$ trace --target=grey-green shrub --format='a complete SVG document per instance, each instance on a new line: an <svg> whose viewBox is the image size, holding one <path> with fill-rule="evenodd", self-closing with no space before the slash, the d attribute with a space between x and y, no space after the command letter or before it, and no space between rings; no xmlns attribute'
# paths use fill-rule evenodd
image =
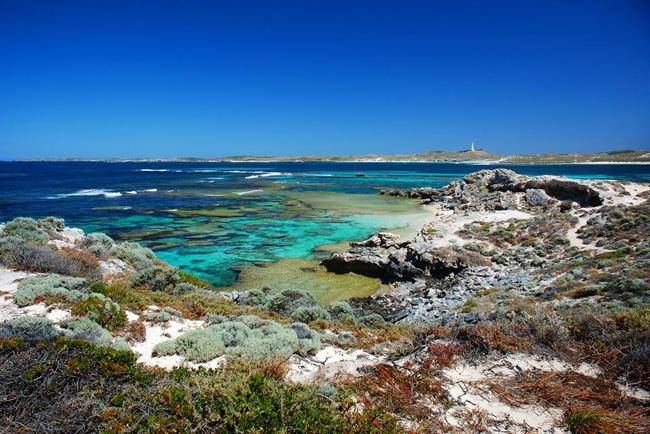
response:
<svg viewBox="0 0 650 434"><path fill-rule="evenodd" d="M153 267L155 262L156 257L153 251L134 242L124 242L113 245L110 253L132 266L137 270L142 270L148 268Z"/></svg>
<svg viewBox="0 0 650 434"><path fill-rule="evenodd" d="M40 227L39 226L37 221L31 218L25 217L17 217L5 225L2 229L2 236L9 236L18 238L24 241L36 244L46 244L50 238L47 232Z"/></svg>
<svg viewBox="0 0 650 434"><path fill-rule="evenodd" d="M109 253L115 244L113 239L103 233L90 233L85 236L82 241L81 246L84 249L90 252L99 258L106 257Z"/></svg>
<svg viewBox="0 0 650 434"><path fill-rule="evenodd" d="M204 362L215 358L223 354L224 350L223 344L219 337L209 329L199 329L189 331L173 340L163 342L158 344L154 349L155 354L161 356L177 354L184 355L187 359L198 362Z"/></svg>
<svg viewBox="0 0 650 434"><path fill-rule="evenodd" d="M173 296L174 295L181 295L197 291L199 288L193 284L192 284L188 282L182 282L175 285L172 291Z"/></svg>
<svg viewBox="0 0 650 434"><path fill-rule="evenodd" d="M332 399L336 398L336 397L338 393L338 389L334 386L331 384L327 382L323 382L321 383L320 383L318 388L320 394L329 398Z"/></svg>
<svg viewBox="0 0 650 434"><path fill-rule="evenodd" d="M65 227L65 222L63 219L54 217L53 216L49 216L44 218L37 221L38 226L47 232L51 236L55 235L57 232L62 231Z"/></svg>
<svg viewBox="0 0 650 434"><path fill-rule="evenodd" d="M25 241L20 238L14 236L0 238L0 262L6 265L17 269L49 273L53 273L77 276L82 275L91 278L96 278L100 276L100 272L98 266L89 263L53 248L47 245L42 245Z"/></svg>
<svg viewBox="0 0 650 434"><path fill-rule="evenodd" d="M13 336L21 338L27 341L37 341L50 340L59 336L60 332L53 327L53 323L49 319L41 317L27 315L18 317L4 324L0 324L0 339L5 339Z"/></svg>
<svg viewBox="0 0 650 434"><path fill-rule="evenodd" d="M242 316L229 320L221 321L203 329L190 331L173 340L164 342L157 345L154 350L157 355L181 354L192 361L200 362L210 360L225 354L229 356L249 360L261 360L272 359L276 357L287 357L296 352L303 354L316 351L320 348L320 336L305 324L295 323L290 326L285 326L274 321L262 319L255 316Z"/></svg>
<svg viewBox="0 0 650 434"><path fill-rule="evenodd" d="M309 323L316 320L321 319L329 320L331 316L329 312L320 306L312 306L308 307L302 306L295 310L291 313L291 317L296 321L305 323Z"/></svg>
<svg viewBox="0 0 650 434"><path fill-rule="evenodd" d="M277 313L289 316L297 309L301 307L310 307L317 306L318 304L313 296L309 292L298 290L285 290L279 293L271 295L265 305L265 307Z"/></svg>
<svg viewBox="0 0 650 434"><path fill-rule="evenodd" d="M133 286L146 286L153 291L158 291L171 292L180 282L180 277L177 270L168 266L155 266L138 271L133 277L132 280Z"/></svg>
<svg viewBox="0 0 650 434"><path fill-rule="evenodd" d="M268 301L268 296L264 291L257 289L251 289L251 290L244 292L241 298L241 303L251 306L261 306L265 305Z"/></svg>
<svg viewBox="0 0 650 434"><path fill-rule="evenodd" d="M298 352L304 355L317 352L321 346L320 334L310 329L307 324L300 322L293 322L290 326L298 338L299 342L299 347Z"/></svg>
<svg viewBox="0 0 650 434"><path fill-rule="evenodd" d="M86 285L86 280L82 278L71 277L53 274L29 277L21 281L13 295L13 297L17 304L22 307L33 304L36 297L50 295L57 296L63 296L70 301L78 301L83 297L82 292Z"/></svg>
<svg viewBox="0 0 650 434"><path fill-rule="evenodd" d="M339 322L345 320L349 320L354 321L354 312L352 308L348 302L344 301L337 301L327 306L327 310L330 314L333 321Z"/></svg>
<svg viewBox="0 0 650 434"><path fill-rule="evenodd" d="M338 344L345 347L348 346L353 346L357 343L357 339L354 335L349 332L343 332L339 333L338 338Z"/></svg>
<svg viewBox="0 0 650 434"><path fill-rule="evenodd" d="M110 346L111 344L112 337L109 331L105 329L95 322L86 317L79 317L66 320L61 325L61 326L66 337L73 339L81 339L92 343L99 346Z"/></svg>
<svg viewBox="0 0 650 434"><path fill-rule="evenodd" d="M359 322L367 326L372 327L376 327L385 324L385 322L384 318L380 315L376 313L370 313L359 318Z"/></svg>
<svg viewBox="0 0 650 434"><path fill-rule="evenodd" d="M111 345L111 347L117 350L126 351L131 351L131 349L127 341L123 338L118 336L115 340Z"/></svg>
<svg viewBox="0 0 650 434"><path fill-rule="evenodd" d="M161 311L157 312L147 312L145 315L146 319L152 322L160 323L165 322L167 322L171 320L173 316L169 313L164 311Z"/></svg>

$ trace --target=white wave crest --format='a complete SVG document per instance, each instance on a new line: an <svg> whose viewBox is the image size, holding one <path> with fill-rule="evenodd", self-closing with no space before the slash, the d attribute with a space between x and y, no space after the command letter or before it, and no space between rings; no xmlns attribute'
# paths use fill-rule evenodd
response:
<svg viewBox="0 0 650 434"><path fill-rule="evenodd" d="M259 189L255 189L257 190L252 190L240 192L236 193L236 194L240 196L242 195L246 195L256 193L263 192L263 190Z"/></svg>
<svg viewBox="0 0 650 434"><path fill-rule="evenodd" d="M108 198L121 197L122 193L106 189L83 189L72 193L63 193L48 197L50 199L55 199L68 197L87 196L97 196L102 195Z"/></svg>

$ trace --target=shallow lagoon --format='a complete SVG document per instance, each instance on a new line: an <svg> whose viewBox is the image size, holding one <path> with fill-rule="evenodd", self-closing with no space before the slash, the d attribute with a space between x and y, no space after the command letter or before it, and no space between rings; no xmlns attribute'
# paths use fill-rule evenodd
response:
<svg viewBox="0 0 650 434"><path fill-rule="evenodd" d="M155 250L163 260L205 278L217 286L240 288L268 286L276 290L292 287L308 288L323 302L376 292L380 285L376 280L352 276L338 276L326 273L318 265L318 261L334 249L344 247L346 241L362 239L381 229L389 229L407 236L418 228L427 218L427 211L413 201L379 196L378 191L383 188L439 187L485 166L453 164L357 163L90 163L12 163L0 162L0 222L22 214L35 217L54 215L64 217L69 225L82 227L85 231L104 231L115 238L139 241ZM526 174L556 174L584 178L611 178L650 181L650 166L565 165L561 166L516 166L511 168Z"/></svg>

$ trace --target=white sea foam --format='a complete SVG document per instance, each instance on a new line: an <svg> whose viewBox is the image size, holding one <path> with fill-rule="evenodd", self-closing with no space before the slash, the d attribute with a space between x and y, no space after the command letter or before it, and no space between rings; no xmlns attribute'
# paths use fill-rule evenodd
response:
<svg viewBox="0 0 650 434"><path fill-rule="evenodd" d="M83 189L72 193L62 193L55 196L49 196L48 199L55 199L68 197L85 196L97 196L102 195L108 198L112 198L122 196L122 193L106 189Z"/></svg>
<svg viewBox="0 0 650 434"><path fill-rule="evenodd" d="M137 191L133 190L125 192L126 194L130 194L133 195L137 194Z"/></svg>
<svg viewBox="0 0 650 434"><path fill-rule="evenodd" d="M291 173L271 172L262 172L258 175L251 175L244 178L247 179L255 179L261 177L285 176L292 176L292 174Z"/></svg>
<svg viewBox="0 0 650 434"><path fill-rule="evenodd" d="M254 193L263 192L263 190L259 189L255 189L257 190L252 190L240 192L239 192L235 194L242 196L240 195L245 195Z"/></svg>
<svg viewBox="0 0 650 434"><path fill-rule="evenodd" d="M139 171L144 172L168 172L171 170L169 169L139 169Z"/></svg>
<svg viewBox="0 0 650 434"><path fill-rule="evenodd" d="M142 190L145 192L156 192L159 190L156 188L150 188L152 189L148 189Z"/></svg>

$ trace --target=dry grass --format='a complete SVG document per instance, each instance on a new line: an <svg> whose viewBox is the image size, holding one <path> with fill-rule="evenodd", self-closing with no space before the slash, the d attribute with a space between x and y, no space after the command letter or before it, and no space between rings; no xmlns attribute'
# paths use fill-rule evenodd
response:
<svg viewBox="0 0 650 434"><path fill-rule="evenodd" d="M609 432L632 433L648 432L650 425L648 408L640 402L623 394L612 380L587 376L574 371L558 372L546 372L535 370L528 370L514 377L503 380L491 379L484 381L485 386L503 401L512 406L537 405L562 408L565 413L565 422L572 432Z"/></svg>

